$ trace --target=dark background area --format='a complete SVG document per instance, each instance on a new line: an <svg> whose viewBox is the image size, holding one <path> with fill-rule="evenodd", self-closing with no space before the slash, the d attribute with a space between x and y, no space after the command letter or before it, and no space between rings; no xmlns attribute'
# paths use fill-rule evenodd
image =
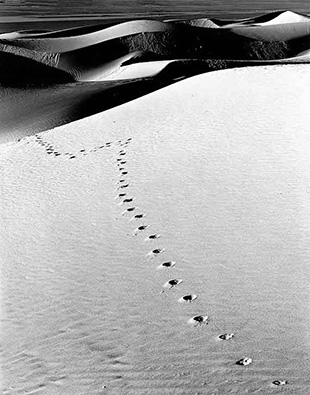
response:
<svg viewBox="0 0 310 395"><path fill-rule="evenodd" d="M284 0L208 0L195 0L191 1L185 0L125 0L121 1L113 0L0 0L0 16L2 20L6 17L43 17L45 18L55 16L59 17L70 16L116 17L121 18L126 18L152 16L166 16L182 14L193 15L198 14L210 16L232 16L236 17L268 12L274 10L290 9L299 12L306 13L310 13L310 4L309 0L296 0L292 1Z"/></svg>

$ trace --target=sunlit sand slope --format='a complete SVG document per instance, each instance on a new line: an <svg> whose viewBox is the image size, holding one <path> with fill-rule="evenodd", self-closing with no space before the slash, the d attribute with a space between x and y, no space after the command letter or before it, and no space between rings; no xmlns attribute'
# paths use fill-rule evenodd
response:
<svg viewBox="0 0 310 395"><path fill-rule="evenodd" d="M201 73L230 68L265 65L296 63L309 63L310 23L309 16L287 11L281 11L250 18L231 21L206 18L161 21L147 20L135 20L108 26L102 24L46 31L46 29L9 31L0 27L0 96L3 103L0 110L0 142L18 139L26 135L33 134L94 114L146 94L175 82Z"/></svg>
<svg viewBox="0 0 310 395"><path fill-rule="evenodd" d="M310 115L308 110L310 74L307 64L278 67L259 67L221 71L194 77L100 114L1 147L1 198L2 313L2 394L35 393L51 395L95 394L124 395L217 393L222 394L307 394L310 387L309 310L309 253ZM249 365L236 364L245 357Z"/></svg>

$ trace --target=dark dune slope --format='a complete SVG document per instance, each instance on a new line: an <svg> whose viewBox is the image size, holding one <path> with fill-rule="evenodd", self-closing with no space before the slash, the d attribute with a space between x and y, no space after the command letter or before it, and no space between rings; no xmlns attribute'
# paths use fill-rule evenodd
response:
<svg viewBox="0 0 310 395"><path fill-rule="evenodd" d="M53 66L69 73L77 80L92 80L102 72L105 73L108 68L121 66L118 60L133 53L144 53L153 54L153 58L170 60L179 59L200 59L259 60L270 61L291 58L297 56L302 52L308 51L310 47L310 22L304 22L308 17L290 12L277 12L254 18L240 21L234 21L233 27L228 28L227 22L222 28L206 27L202 18L198 24L165 22L145 20L127 22L106 28L101 25L62 30L53 32L28 35L24 34L19 37L0 39L0 50L17 54ZM269 23L278 18L285 22L272 25L252 26L253 23ZM301 18L302 22L296 23L297 18ZM212 21L206 18L205 21Z"/></svg>
<svg viewBox="0 0 310 395"><path fill-rule="evenodd" d="M203 29L193 26L173 34L166 32L150 33L138 34L133 36L120 38L122 45L128 47L128 52L135 51L150 51L160 55L164 56L168 59L180 58L219 59L265 60L282 59L293 56L309 47L309 36L305 37L308 42L302 38L293 42L294 45L290 45L290 41L272 41L256 40L251 38L245 37L230 31L221 29Z"/></svg>
<svg viewBox="0 0 310 395"><path fill-rule="evenodd" d="M109 109L152 92L167 85L168 81L164 78L150 79L133 80L90 83L74 83L36 87L34 86L30 87L0 87L0 100L2 104L0 108L0 142L5 142L19 139L25 136L30 135L62 125Z"/></svg>
<svg viewBox="0 0 310 395"><path fill-rule="evenodd" d="M0 85L5 86L17 86L51 84L56 84L72 82L74 81L73 77L68 73L62 70L55 68L34 60L13 54L12 53L0 52Z"/></svg>
<svg viewBox="0 0 310 395"><path fill-rule="evenodd" d="M182 79L202 73L230 68L293 63L310 63L310 20L308 16L290 12L278 12L241 20L225 21L203 18L192 20L161 21L139 20L126 22L108 27L101 25L50 31L23 31L0 34L0 93L4 104L1 110L1 131L7 135L14 132L20 137L28 134L32 134L88 116L134 99Z"/></svg>
<svg viewBox="0 0 310 395"><path fill-rule="evenodd" d="M270 61L295 57L301 52L308 50L310 46L310 34L295 39L284 41L266 41L242 36L238 33L220 29L204 29L190 26L176 32L169 32L141 33L108 41L74 51L59 54L59 60L58 67L72 74L78 80L91 70L98 68L104 64L120 58L132 53L140 52L152 54L154 58L170 60L177 59L201 59L260 60Z"/></svg>

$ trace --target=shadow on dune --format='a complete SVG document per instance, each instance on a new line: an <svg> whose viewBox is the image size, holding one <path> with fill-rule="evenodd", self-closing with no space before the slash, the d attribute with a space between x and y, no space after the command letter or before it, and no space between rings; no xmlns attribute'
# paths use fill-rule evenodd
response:
<svg viewBox="0 0 310 395"><path fill-rule="evenodd" d="M37 87L33 86L23 87L4 87L0 88L0 98L2 105L0 109L0 143L17 140L25 136L30 135L50 129L109 109L157 90L168 84L167 79L153 79L151 78L126 81L117 81L93 83L75 83Z"/></svg>
<svg viewBox="0 0 310 395"><path fill-rule="evenodd" d="M21 31L0 36L0 96L2 96L1 121L1 141L19 138L28 134L32 134L74 121L125 103L182 79L202 73L230 68L293 63L309 63L310 39L310 17L296 13L279 11L258 17L232 21L225 21L203 18L192 20L179 20L166 22L142 20L131 21L104 28L103 24L48 32L36 31Z"/></svg>
<svg viewBox="0 0 310 395"><path fill-rule="evenodd" d="M34 84L36 85L47 84L66 83L73 82L74 80L73 76L62 70L34 60L26 57L16 55L11 53L0 51L0 86L22 86Z"/></svg>

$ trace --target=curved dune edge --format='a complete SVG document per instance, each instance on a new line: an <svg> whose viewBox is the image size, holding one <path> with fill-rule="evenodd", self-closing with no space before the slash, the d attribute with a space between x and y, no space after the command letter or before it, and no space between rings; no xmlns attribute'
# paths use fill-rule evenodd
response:
<svg viewBox="0 0 310 395"><path fill-rule="evenodd" d="M137 80L117 81L110 81L91 83L76 83L38 87L29 87L26 89L7 87L0 88L0 97L2 104L0 111L0 143L5 143L11 141L16 141L26 136L31 135L93 115L117 106L147 94L166 85L162 82L154 80L138 79Z"/></svg>
<svg viewBox="0 0 310 395"><path fill-rule="evenodd" d="M23 136L40 132L114 107L194 75L231 68L278 65L297 63L310 63L310 17L288 11L273 13L252 18L232 21L223 21L205 18L164 22L148 20L129 21L105 28L101 25L97 25L47 32L23 31L13 32L10 40L8 32L0 38L0 93L5 100L0 113L3 117L0 121L2 140L10 139L14 140Z"/></svg>
<svg viewBox="0 0 310 395"><path fill-rule="evenodd" d="M0 143L11 141L16 141L26 136L31 135L78 120L123 104L182 80L200 74L234 68L256 67L282 65L299 63L295 58L290 61L272 62L225 61L217 60L203 61L181 60L138 63L117 68L113 68L110 76L106 75L102 81L98 76L96 82L82 82L40 87L33 86L26 89L9 87L0 87L0 94L3 98L0 110ZM300 63L305 62L301 56Z"/></svg>
<svg viewBox="0 0 310 395"><path fill-rule="evenodd" d="M300 22L284 23L280 25L270 25L262 27L254 25L249 27L245 26L241 27L236 26L231 28L230 30L235 33L245 37L252 38L257 40L270 41L287 41L310 36L310 20L306 22Z"/></svg>
<svg viewBox="0 0 310 395"><path fill-rule="evenodd" d="M4 42L9 41L11 45L41 52L55 53L53 52L61 53L76 50L107 41L126 36L137 34L139 33L172 31L177 28L172 24L157 21L147 20L140 20L126 22L104 29L85 34L70 36L67 37L70 31L65 30L63 31L64 35L57 38L43 38L39 35L31 37L8 40L1 40ZM82 32L85 29L81 28Z"/></svg>
<svg viewBox="0 0 310 395"><path fill-rule="evenodd" d="M95 26L68 29L47 33L40 33L29 35L18 32L21 38L16 39L13 32L13 38L0 39L0 48L2 52L7 52L26 57L59 69L69 74L77 81L89 81L104 80L106 76L110 80L112 75L117 75L126 71L120 69L125 61L136 58L136 54L140 54L140 58L148 57L147 61L171 61L177 59L208 59L262 61L276 61L282 59L301 58L301 54L308 53L310 44L310 24L308 17L290 12L280 12L255 18L238 21L215 28L211 19L203 19L165 22L146 20L130 21L106 28ZM269 25L263 25L272 19L282 22ZM141 76L135 74L135 78L141 78L148 74L141 69ZM212 27L202 27L211 23ZM304 56L302 60L306 61L308 57Z"/></svg>
<svg viewBox="0 0 310 395"><path fill-rule="evenodd" d="M310 17L307 15L302 15L302 14L290 11L285 11L280 13L278 13L280 14L271 19L260 23L263 26L270 25L284 24L298 22L308 22L310 21ZM259 23L259 22L256 21L255 23Z"/></svg>
<svg viewBox="0 0 310 395"><path fill-rule="evenodd" d="M68 29L47 33L30 34L18 32L13 32L11 37L6 33L0 37L0 41L6 44L41 52L55 52L60 53L77 50L110 40L141 33L170 32L176 32L187 27L186 33L192 34L190 28L206 30L216 28L222 30L234 31L237 28L240 34L244 29L245 34L250 37L249 33L255 31L261 39L289 40L309 33L310 17L289 11L285 11L268 20L268 15L263 16L246 20L237 21L233 24L219 26L210 19L204 18L179 21L180 20L163 22L150 20L139 20L126 22L107 28L96 26ZM262 18L267 19L265 22L259 22ZM268 23L272 21L277 21L274 23Z"/></svg>

